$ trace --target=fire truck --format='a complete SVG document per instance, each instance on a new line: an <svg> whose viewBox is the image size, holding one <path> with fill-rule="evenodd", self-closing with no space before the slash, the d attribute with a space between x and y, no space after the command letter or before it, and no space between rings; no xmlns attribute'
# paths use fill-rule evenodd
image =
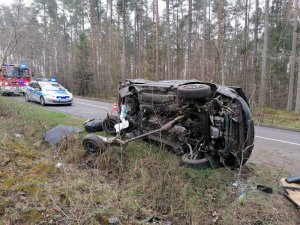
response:
<svg viewBox="0 0 300 225"><path fill-rule="evenodd" d="M3 95L21 95L25 93L25 87L31 80L31 76L30 71L26 64L3 64L0 71L0 94Z"/></svg>

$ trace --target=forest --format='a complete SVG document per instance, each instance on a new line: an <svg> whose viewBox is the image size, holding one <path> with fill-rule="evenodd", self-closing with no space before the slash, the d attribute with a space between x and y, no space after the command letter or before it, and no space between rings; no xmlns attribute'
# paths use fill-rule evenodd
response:
<svg viewBox="0 0 300 225"><path fill-rule="evenodd" d="M298 0L215 0L211 1L201 0L33 0L28 3L22 0L16 0L10 5L0 4L0 63L27 63L35 77L56 77L58 81L77 95L110 98L116 96L119 82L125 79L139 78L152 80L181 79L196 79L231 86L239 86L243 88L252 105L262 107L270 107L300 113L300 48L298 39L299 15Z"/></svg>

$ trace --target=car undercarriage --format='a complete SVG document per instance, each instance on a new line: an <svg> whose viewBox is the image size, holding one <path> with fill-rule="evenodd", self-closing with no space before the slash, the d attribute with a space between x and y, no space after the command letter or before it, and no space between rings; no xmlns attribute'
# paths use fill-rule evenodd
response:
<svg viewBox="0 0 300 225"><path fill-rule="evenodd" d="M242 89L237 87L227 87L205 82L194 80L177 80L159 81L137 80L126 80L119 86L119 117L108 115L102 124L104 131L109 134L116 135L114 138L105 138L100 136L90 135L84 138L83 143L86 150L93 153L101 151L109 144L123 145L140 138L148 139L161 144L176 154L181 155L183 164L191 167L200 168L227 166L232 167L237 167L246 163L250 156L253 148L254 136L254 127L249 104Z"/></svg>

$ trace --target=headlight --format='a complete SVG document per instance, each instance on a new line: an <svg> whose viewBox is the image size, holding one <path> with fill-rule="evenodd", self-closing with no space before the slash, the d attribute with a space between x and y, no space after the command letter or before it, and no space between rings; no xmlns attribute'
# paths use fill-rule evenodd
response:
<svg viewBox="0 0 300 225"><path fill-rule="evenodd" d="M7 86L8 84L8 82L6 82L3 84Z"/></svg>

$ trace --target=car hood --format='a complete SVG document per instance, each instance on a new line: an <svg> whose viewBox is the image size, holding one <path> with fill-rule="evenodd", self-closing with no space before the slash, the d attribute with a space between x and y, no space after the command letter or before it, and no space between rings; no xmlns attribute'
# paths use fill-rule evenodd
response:
<svg viewBox="0 0 300 225"><path fill-rule="evenodd" d="M44 91L45 94L55 96L69 96L73 95L69 92L64 90L61 90L57 91Z"/></svg>

